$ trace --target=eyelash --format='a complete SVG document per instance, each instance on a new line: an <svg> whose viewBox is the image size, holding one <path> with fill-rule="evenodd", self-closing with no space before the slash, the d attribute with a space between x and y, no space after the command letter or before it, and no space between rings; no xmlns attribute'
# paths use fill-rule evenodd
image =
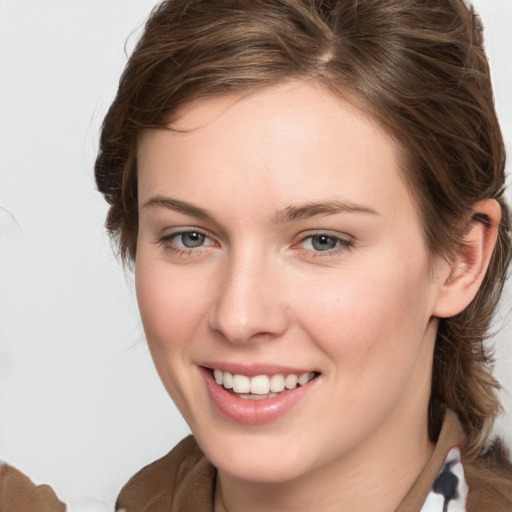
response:
<svg viewBox="0 0 512 512"><path fill-rule="evenodd" d="M157 240L157 243L161 245L166 249L179 256L186 256L201 255L207 248L218 245L209 235L200 229L192 228L193 229L184 230L166 235ZM332 256L351 249L355 246L351 240L326 232L314 232L301 237L297 242L293 243L292 247L303 252L307 252L309 257L315 258ZM205 245L203 244L196 247L187 248L182 245L177 245L174 240L188 234L196 234L210 240L212 243ZM312 243L316 237L324 237L336 244L333 248L322 251L323 250L305 249L302 245L309 241Z"/></svg>
<svg viewBox="0 0 512 512"><path fill-rule="evenodd" d="M301 237L299 241L293 245L299 249L297 250L304 250L313 258L329 257L346 251L352 249L354 246L353 241L328 232L315 232ZM308 241L312 241L318 237L324 237L332 241L336 244L333 248L322 251L321 250L305 249L301 245Z"/></svg>
<svg viewBox="0 0 512 512"><path fill-rule="evenodd" d="M166 249L179 256L187 256L200 255L208 247L214 246L215 242L209 235L201 230L194 228L190 229L184 230L166 235L156 241ZM174 240L188 234L196 234L210 240L214 243L210 244L197 246L196 248L188 248L182 245L177 245Z"/></svg>

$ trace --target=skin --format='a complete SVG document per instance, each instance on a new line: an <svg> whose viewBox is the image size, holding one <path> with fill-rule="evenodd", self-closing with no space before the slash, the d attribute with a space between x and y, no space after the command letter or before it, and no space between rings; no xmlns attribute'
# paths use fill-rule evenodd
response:
<svg viewBox="0 0 512 512"><path fill-rule="evenodd" d="M173 128L183 131L149 130L141 134L138 150L140 220L135 271L137 295L148 344L163 383L189 425L203 451L218 469L216 511L310 511L351 510L394 511L434 450L427 433L427 412L438 311L447 306L446 284L453 270L446 262L433 259L427 251L417 210L397 166L397 147L381 127L356 108L315 83L291 82L241 97L202 100L184 108ZM206 362L281 364L320 372L303 399L284 415L263 425L244 425L219 415L209 396L199 367ZM305 209L299 217L285 215L300 204L337 202L346 208L322 213ZM160 199L178 201L208 211L209 217L165 206ZM187 249L181 232L193 230L205 235L201 246ZM328 250L318 250L318 235L326 235Z"/></svg>

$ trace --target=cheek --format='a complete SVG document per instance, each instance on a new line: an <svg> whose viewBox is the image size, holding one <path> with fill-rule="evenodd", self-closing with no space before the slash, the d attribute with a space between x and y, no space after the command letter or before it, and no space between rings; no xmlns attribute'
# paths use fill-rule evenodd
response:
<svg viewBox="0 0 512 512"><path fill-rule="evenodd" d="M401 259L396 263L394 259L385 264L364 267L364 271L340 273L339 279L326 280L323 286L314 286L301 306L303 325L324 352L337 362L341 374L351 373L360 375L361 371L382 373L413 358L420 348L429 319L430 284L421 265L406 265Z"/></svg>
<svg viewBox="0 0 512 512"><path fill-rule="evenodd" d="M152 352L161 351L166 354L168 350L172 350L186 344L192 338L199 324L198 319L205 313L208 293L205 280L190 272L172 272L172 268L165 262L146 259L143 254L138 254L135 271L137 298L147 340ZM155 358L155 364L161 359Z"/></svg>
<svg viewBox="0 0 512 512"><path fill-rule="evenodd" d="M170 266L164 262L149 258L146 260L142 251L137 256L135 272L137 298L147 343L157 371L167 391L190 426L194 424L194 419L190 412L195 407L187 398L193 388L195 373L191 371L193 358L192 347L197 345L193 342L203 338L204 332L200 331L201 321L205 311L205 294L204 283L192 276L183 276L176 272L171 272Z"/></svg>

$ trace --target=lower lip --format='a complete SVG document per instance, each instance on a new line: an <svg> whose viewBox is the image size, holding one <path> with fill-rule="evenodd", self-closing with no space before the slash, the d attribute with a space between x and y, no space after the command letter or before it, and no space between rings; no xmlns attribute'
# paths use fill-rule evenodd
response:
<svg viewBox="0 0 512 512"><path fill-rule="evenodd" d="M229 392L214 380L211 369L201 368L201 372L205 381L207 390L211 400L216 409L221 415L230 420L239 423L251 425L255 425L267 423L276 420L284 415L304 398L315 385L318 377L310 381L305 385L284 392L271 398L254 400L241 398Z"/></svg>

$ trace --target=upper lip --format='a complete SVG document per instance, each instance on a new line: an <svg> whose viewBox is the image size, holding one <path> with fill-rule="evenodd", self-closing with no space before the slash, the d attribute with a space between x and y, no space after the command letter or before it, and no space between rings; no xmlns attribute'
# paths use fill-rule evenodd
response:
<svg viewBox="0 0 512 512"><path fill-rule="evenodd" d="M198 365L211 370L216 369L234 374L244 375L250 377L261 375L269 375L282 374L286 375L291 374L301 374L316 371L310 368L300 368L281 365L260 363L251 364L247 363L223 362L206 362Z"/></svg>

